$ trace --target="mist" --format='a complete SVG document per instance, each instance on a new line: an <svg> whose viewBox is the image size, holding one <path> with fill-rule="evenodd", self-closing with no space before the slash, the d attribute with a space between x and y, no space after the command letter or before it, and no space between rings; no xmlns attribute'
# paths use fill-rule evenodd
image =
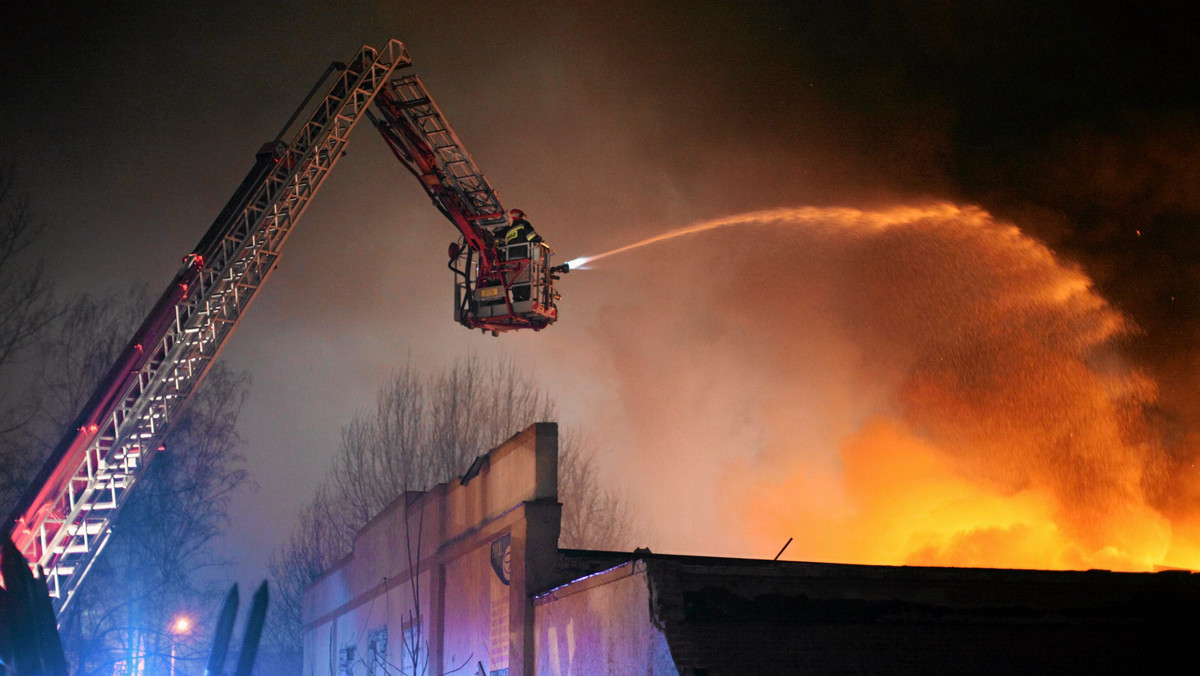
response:
<svg viewBox="0 0 1200 676"><path fill-rule="evenodd" d="M436 372L463 355L511 359L534 370L558 401L562 420L599 438L608 482L643 507L644 543L658 550L771 557L793 536L785 557L846 561L1146 568L1194 559L1196 484L1190 473L1200 421L1200 290L1197 178L1200 161L1196 9L1176 3L1143 3L1112 12L1058 3L693 3L226 3L209 7L56 1L21 5L0 26L9 95L0 100L0 146L49 228L46 262L66 293L165 284L269 139L329 62L393 37L406 42L419 73L507 205L523 208L562 261L611 250L689 225L778 209L846 207L872 213L953 203L961 213L903 220L888 228L830 220L753 222L679 237L603 259L562 279L559 323L538 334L485 338L454 325L443 251L455 234L368 129L361 129L222 358L254 375L243 431L251 473L263 489L237 499L230 549L248 585L325 473L341 427L367 409L387 372L409 359Z"/></svg>
<svg viewBox="0 0 1200 676"><path fill-rule="evenodd" d="M652 531L651 543L667 550L764 557L795 537L784 558L868 563L1139 570L1196 564L1190 512L1174 510L1190 487L1171 478L1178 448L1170 449L1151 419L1159 398L1155 382L1122 353L1137 327L1098 293L1086 273L1013 224L1002 222L980 208L938 203L876 210L798 208L756 212L696 224L608 258L596 255L572 282L605 285L609 314L623 319L599 329L598 340L610 361L626 431L621 480L633 493Z"/></svg>

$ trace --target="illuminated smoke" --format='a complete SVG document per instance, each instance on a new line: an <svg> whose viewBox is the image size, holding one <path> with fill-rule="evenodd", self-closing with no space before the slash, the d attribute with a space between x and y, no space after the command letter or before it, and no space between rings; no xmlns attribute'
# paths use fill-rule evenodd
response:
<svg viewBox="0 0 1200 676"><path fill-rule="evenodd" d="M646 513L660 517L660 548L771 556L791 536L787 558L872 563L1138 569L1199 563L1189 510L1172 509L1187 484L1170 477L1179 452L1168 454L1146 415L1156 404L1155 384L1124 361L1119 348L1135 329L1093 289L1090 278L1039 243L980 209L941 203L874 211L810 208L768 210L704 222L586 259L586 263L655 245L656 274L629 272L629 304L607 309L622 321L604 332L632 430L630 466L647 481L640 497ZM666 243L694 233L722 229L724 233Z"/></svg>

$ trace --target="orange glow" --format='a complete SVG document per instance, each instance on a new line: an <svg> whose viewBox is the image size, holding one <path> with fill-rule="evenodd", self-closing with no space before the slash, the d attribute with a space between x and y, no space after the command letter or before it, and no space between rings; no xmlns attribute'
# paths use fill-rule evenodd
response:
<svg viewBox="0 0 1200 676"><path fill-rule="evenodd" d="M1066 569L1150 570L1167 563L1168 524L1144 505L1138 507L1140 526L1131 537L1121 537L1122 548L1107 544L1091 549L1058 525L1052 491L1030 488L1012 491L963 477L940 451L892 421L870 421L842 450L843 474L816 478L808 468L798 464L787 473L746 487L743 515L753 541L761 543L762 549L795 536L796 559L879 564ZM842 508L831 514L828 497L834 493L843 496ZM818 505L801 496L820 495Z"/></svg>
<svg viewBox="0 0 1200 676"><path fill-rule="evenodd" d="M1158 386L1124 357L1121 344L1138 330L1097 292L1089 276L1016 228L975 207L938 203L878 210L804 207L755 212L702 222L583 260L589 265L615 254L698 233L751 225L739 237L688 238L694 269L681 264L659 291L662 305L687 307L704 322L660 318L642 323L637 342L615 334L610 340L626 404L644 440L638 450L640 471L658 478L646 508L695 540L708 532L741 534L735 555L770 556L794 537L783 558L853 563L1145 571L1161 567L1200 568L1200 481L1191 468L1200 452L1200 435L1166 437L1157 418ZM666 483L666 475L697 496L717 496L717 529L700 524L703 497L689 503ZM717 552L724 542L716 537L698 546Z"/></svg>
<svg viewBox="0 0 1200 676"><path fill-rule="evenodd" d="M173 622L171 628L172 633L177 634L186 634L190 632L192 625L190 618L186 616L178 616Z"/></svg>

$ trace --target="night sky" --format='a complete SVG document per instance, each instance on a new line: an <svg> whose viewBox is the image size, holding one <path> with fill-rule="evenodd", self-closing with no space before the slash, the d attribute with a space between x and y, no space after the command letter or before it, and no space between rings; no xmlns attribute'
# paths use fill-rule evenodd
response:
<svg viewBox="0 0 1200 676"><path fill-rule="evenodd" d="M1200 415L1196 376L1200 350L1200 222L1200 9L1148 1L1119 6L1032 2L663 2L659 3L381 2L156 3L77 1L6 6L0 18L0 153L51 228L44 256L67 292L117 290L141 281L157 293L252 165L258 145L272 138L328 63L394 37L406 43L414 66L507 206L521 206L563 260L608 250L691 223L753 210L810 205L869 209L942 201L977 205L1050 248L1062 269L1083 271L1130 328L1106 347L1125 371L1151 379L1157 394L1139 400L1167 466L1189 467ZM255 378L241 424L252 477L262 488L240 500L232 526L243 575L258 576L269 551L250 544L279 542L324 472L343 424L370 406L386 372L410 360L436 373L460 356L509 357L533 370L560 404L561 420L599 438L609 481L663 517L648 522L644 539L656 551L772 556L777 548L742 540L713 493L729 458L750 466L772 455L772 416L800 418L829 404L821 389L797 391L793 409L760 406L767 375L784 372L808 383L836 376L840 369L805 370L804 354L822 363L852 339L881 330L862 315L882 300L841 295L831 288L883 269L926 275L917 258L881 249L863 258L761 228L701 235L614 258L563 279L559 324L540 334L486 337L453 324L445 249L455 234L365 124L294 234L276 271L222 357ZM846 318L809 332L793 321L797 297L824 299L804 311ZM844 417L859 423L890 403L886 378L866 378L886 391ZM838 446L850 431L811 422L811 447ZM953 254L956 271L987 262ZM847 353L868 352L873 341L862 338Z"/></svg>

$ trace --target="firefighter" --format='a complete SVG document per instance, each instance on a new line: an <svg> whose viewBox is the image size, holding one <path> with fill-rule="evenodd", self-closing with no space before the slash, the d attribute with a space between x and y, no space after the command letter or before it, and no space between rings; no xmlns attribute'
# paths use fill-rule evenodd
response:
<svg viewBox="0 0 1200 676"><path fill-rule="evenodd" d="M513 208L510 212L511 224L500 233L498 246L506 246L528 242L535 243L543 241L541 236L536 233L522 210Z"/></svg>

